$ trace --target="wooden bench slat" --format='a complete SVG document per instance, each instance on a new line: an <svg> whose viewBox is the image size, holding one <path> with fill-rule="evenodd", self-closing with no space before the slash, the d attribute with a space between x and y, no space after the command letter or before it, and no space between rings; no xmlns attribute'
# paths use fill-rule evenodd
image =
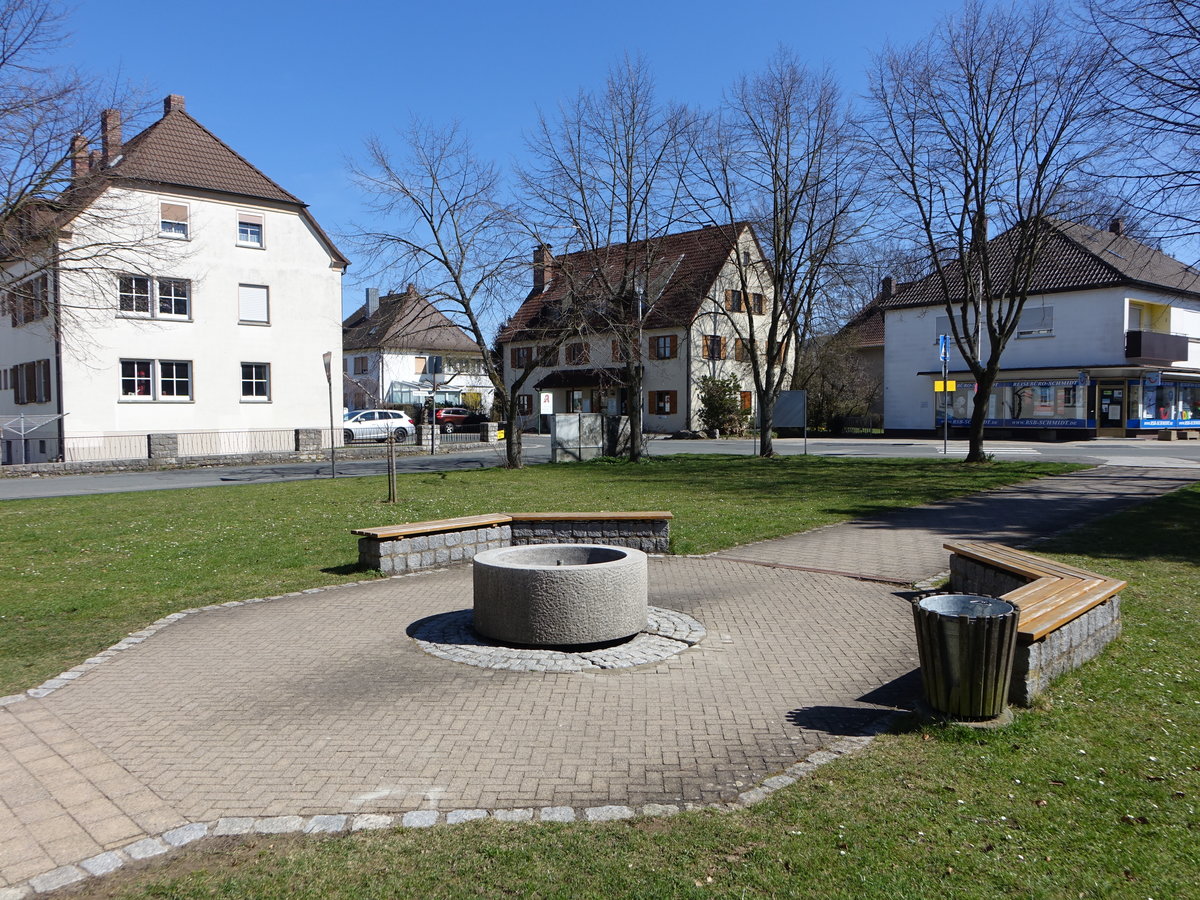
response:
<svg viewBox="0 0 1200 900"><path fill-rule="evenodd" d="M944 548L959 556L1029 579L1028 583L1005 594L1001 597L1015 604L1019 609L1018 636L1025 644L1040 639L1114 596L1126 587L1126 582L1092 573L1067 564L1045 559L1024 551L985 541L953 541L944 543Z"/></svg>
<svg viewBox="0 0 1200 900"><path fill-rule="evenodd" d="M1019 636L1028 641L1038 640L1116 595L1126 586L1124 581L1110 581L1104 585L1060 603L1055 608L1027 621L1022 617L1018 627Z"/></svg>
<svg viewBox="0 0 1200 900"><path fill-rule="evenodd" d="M505 514L489 514L486 515L469 516L396 525L352 530L352 534L380 539L418 534L424 534L484 527L501 524L508 524L512 518Z"/></svg>
<svg viewBox="0 0 1200 900"><path fill-rule="evenodd" d="M672 512L664 511L602 512L548 512L512 513L508 514L512 521L578 521L611 520L629 521L644 520L669 520L673 518Z"/></svg>

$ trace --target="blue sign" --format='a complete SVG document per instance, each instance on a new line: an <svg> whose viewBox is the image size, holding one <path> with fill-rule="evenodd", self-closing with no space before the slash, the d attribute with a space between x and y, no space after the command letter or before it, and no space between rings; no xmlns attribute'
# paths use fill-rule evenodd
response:
<svg viewBox="0 0 1200 900"><path fill-rule="evenodd" d="M948 362L950 357L950 335L939 335L939 360L942 362Z"/></svg>

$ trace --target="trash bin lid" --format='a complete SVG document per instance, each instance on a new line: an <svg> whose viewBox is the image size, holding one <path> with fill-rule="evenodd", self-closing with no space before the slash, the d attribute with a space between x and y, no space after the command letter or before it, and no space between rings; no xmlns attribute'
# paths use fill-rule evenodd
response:
<svg viewBox="0 0 1200 900"><path fill-rule="evenodd" d="M970 594L937 594L918 601L918 606L923 610L937 614L951 616L984 617L1009 615L1017 608L1011 603L1002 599Z"/></svg>

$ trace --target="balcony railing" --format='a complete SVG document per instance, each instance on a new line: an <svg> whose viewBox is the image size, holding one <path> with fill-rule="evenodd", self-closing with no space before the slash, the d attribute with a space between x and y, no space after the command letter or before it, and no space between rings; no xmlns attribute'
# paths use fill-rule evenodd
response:
<svg viewBox="0 0 1200 900"><path fill-rule="evenodd" d="M1137 330L1126 331L1125 352L1126 359L1162 364L1188 360L1189 348L1189 341L1186 335L1163 333Z"/></svg>

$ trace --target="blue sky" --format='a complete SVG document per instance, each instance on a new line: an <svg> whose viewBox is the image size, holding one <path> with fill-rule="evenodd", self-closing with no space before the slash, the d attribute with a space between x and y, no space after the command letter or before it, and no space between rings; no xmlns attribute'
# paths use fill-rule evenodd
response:
<svg viewBox="0 0 1200 900"><path fill-rule="evenodd" d="M156 97L185 94L189 112L281 185L307 202L322 225L335 236L366 220L361 201L347 177L346 159L359 156L367 135L387 136L415 115L435 123L460 120L481 154L505 164L520 156L539 109L552 111L560 100L601 85L610 65L627 52L647 57L663 97L699 106L713 106L737 76L754 72L780 43L814 66L830 64L850 93L861 93L872 52L889 40L901 44L923 37L944 14L961 8L958 0L853 0L840 4L804 0L722 3L706 0L610 0L602 4L531 2L362 2L358 0L165 3L146 0L79 0L66 21L71 34L60 58L106 81L118 76ZM360 302L363 287L352 266L345 279L347 306Z"/></svg>

